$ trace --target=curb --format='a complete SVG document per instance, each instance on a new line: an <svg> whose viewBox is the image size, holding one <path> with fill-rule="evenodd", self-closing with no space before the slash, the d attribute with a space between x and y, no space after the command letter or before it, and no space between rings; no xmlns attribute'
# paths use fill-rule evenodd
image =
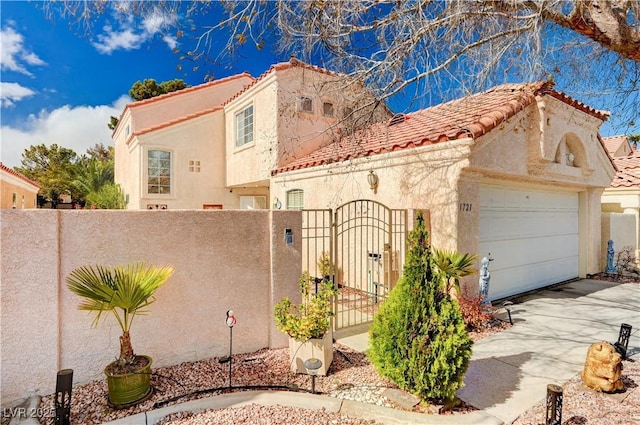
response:
<svg viewBox="0 0 640 425"><path fill-rule="evenodd" d="M316 410L324 409L329 412L342 414L357 418L376 421L387 424L472 425L502 425L503 421L482 411L476 411L466 414L441 416L410 412L364 403L341 399L324 395L315 395L284 391L241 391L243 392L224 394L186 402L157 409L102 424L105 425L153 425L169 414L186 411L197 412L209 409L218 409L230 407L239 407L251 404L256 404L264 406L273 406L277 405Z"/></svg>

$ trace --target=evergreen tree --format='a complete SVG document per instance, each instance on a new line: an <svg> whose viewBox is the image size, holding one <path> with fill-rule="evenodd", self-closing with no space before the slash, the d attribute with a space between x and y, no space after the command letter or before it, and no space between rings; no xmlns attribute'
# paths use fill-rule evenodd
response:
<svg viewBox="0 0 640 425"><path fill-rule="evenodd" d="M424 399L435 400L451 400L462 385L471 355L472 342L469 336L458 303L445 292L443 280L433 262L423 216L419 213L417 217L417 226L409 235L409 250L403 272L403 276L381 306L370 329L370 348L367 354L378 372L396 383L399 387Z"/></svg>

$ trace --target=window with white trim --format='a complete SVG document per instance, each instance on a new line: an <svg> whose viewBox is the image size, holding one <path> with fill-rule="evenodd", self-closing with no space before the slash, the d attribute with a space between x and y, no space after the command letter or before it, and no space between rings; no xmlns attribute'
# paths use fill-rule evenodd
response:
<svg viewBox="0 0 640 425"><path fill-rule="evenodd" d="M159 150L148 150L148 160L147 164L148 180L147 192L150 194L171 194L171 152Z"/></svg>
<svg viewBox="0 0 640 425"><path fill-rule="evenodd" d="M300 97L300 111L307 112L313 112L313 102L311 98L307 97Z"/></svg>
<svg viewBox="0 0 640 425"><path fill-rule="evenodd" d="M252 142L253 142L254 132L254 121L253 104L235 115L236 127L236 147L240 147Z"/></svg>
<svg viewBox="0 0 640 425"><path fill-rule="evenodd" d="M304 194L303 190L299 189L295 189L287 191L286 196L286 208L292 210L300 210L304 208Z"/></svg>

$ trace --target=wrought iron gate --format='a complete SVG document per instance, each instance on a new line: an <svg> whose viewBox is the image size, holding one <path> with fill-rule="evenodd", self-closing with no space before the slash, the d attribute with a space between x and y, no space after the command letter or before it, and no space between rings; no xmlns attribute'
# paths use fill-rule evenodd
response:
<svg viewBox="0 0 640 425"><path fill-rule="evenodd" d="M329 260L330 265L325 265L339 289L339 294L336 299L334 325L335 330L370 323L381 302L385 300L388 293L398 280L404 264L407 214L406 210L393 210L375 201L365 200L356 200L343 205L334 210L303 210L303 249L302 270L308 270L313 276L322 277L321 259Z"/></svg>

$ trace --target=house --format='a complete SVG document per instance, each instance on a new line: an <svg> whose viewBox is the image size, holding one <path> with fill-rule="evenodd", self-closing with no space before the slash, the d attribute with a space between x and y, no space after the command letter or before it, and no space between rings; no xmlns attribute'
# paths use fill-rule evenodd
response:
<svg viewBox="0 0 640 425"><path fill-rule="evenodd" d="M239 208L334 209L358 199L389 207L430 210L432 245L441 248L492 258L490 299L497 299L599 271L601 259L600 234L600 197L616 173L597 130L608 116L554 89L551 83L509 84L413 113L394 115L346 77L294 60L274 65L257 79L243 74L127 106L113 136L116 143L116 182L122 184L129 198L128 208ZM206 102L192 101L201 108L182 108L182 99L193 99L223 87L238 92ZM356 254L376 262L384 253L369 251ZM167 120L146 111L152 108L167 114ZM366 205L354 213L363 217L370 213ZM371 292L372 269L367 269ZM143 123L139 116L144 114L150 118Z"/></svg>
<svg viewBox="0 0 640 425"><path fill-rule="evenodd" d="M612 161L616 168L616 174L609 187L605 189L602 198L602 248L605 248L608 240L614 240L614 249L617 253L628 247L632 249L637 261L640 257L639 245L640 233L640 152L632 148L628 138L624 134L603 139L608 150L612 157Z"/></svg>
<svg viewBox="0 0 640 425"><path fill-rule="evenodd" d="M356 88L344 89L344 76L293 60L274 65L257 79L245 73L126 105L112 137L115 143L115 180L124 190L128 209L210 209L269 208L270 171L294 158L305 155L334 139L339 113L347 116L343 123L359 116L381 119L390 116L385 107L361 106L355 113L356 103L364 90Z"/></svg>
<svg viewBox="0 0 640 425"><path fill-rule="evenodd" d="M37 208L37 196L40 186L35 182L18 172L8 167L0 162L0 209L18 209Z"/></svg>

